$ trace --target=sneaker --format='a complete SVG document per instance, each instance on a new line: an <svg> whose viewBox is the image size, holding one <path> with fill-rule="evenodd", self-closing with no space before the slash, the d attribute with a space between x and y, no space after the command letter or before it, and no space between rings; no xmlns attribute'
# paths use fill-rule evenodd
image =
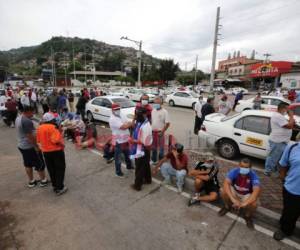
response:
<svg viewBox="0 0 300 250"><path fill-rule="evenodd" d="M162 181L162 185L167 186L171 185L171 181L169 179L165 179Z"/></svg>
<svg viewBox="0 0 300 250"><path fill-rule="evenodd" d="M181 186L177 188L177 191L180 195L183 191L183 187Z"/></svg>
<svg viewBox="0 0 300 250"><path fill-rule="evenodd" d="M223 216L227 214L229 212L229 208L228 210L225 206L221 208L218 213L219 216Z"/></svg>
<svg viewBox="0 0 300 250"><path fill-rule="evenodd" d="M264 171L264 175L270 177L271 176L271 172Z"/></svg>
<svg viewBox="0 0 300 250"><path fill-rule="evenodd" d="M44 187L48 185L48 180L46 179L44 180L39 181L39 185L40 187Z"/></svg>
<svg viewBox="0 0 300 250"><path fill-rule="evenodd" d="M15 125L13 124L12 123L10 127L12 128L15 128Z"/></svg>
<svg viewBox="0 0 300 250"><path fill-rule="evenodd" d="M283 232L280 230L276 231L273 235L273 238L278 241L280 241L284 239L284 238L288 236Z"/></svg>
<svg viewBox="0 0 300 250"><path fill-rule="evenodd" d="M64 189L56 190L56 195L59 196L67 192L68 190L68 188L66 187L62 188Z"/></svg>
<svg viewBox="0 0 300 250"><path fill-rule="evenodd" d="M37 185L37 181L35 180L33 180L29 182L27 186L30 188L32 188L36 186Z"/></svg>
<svg viewBox="0 0 300 250"><path fill-rule="evenodd" d="M198 200L198 195L195 195L195 196L191 198L188 202L188 207L189 207L196 204L200 204L200 200Z"/></svg>
<svg viewBox="0 0 300 250"><path fill-rule="evenodd" d="M121 173L115 174L116 176L120 178L124 178L124 175L121 171Z"/></svg>
<svg viewBox="0 0 300 250"><path fill-rule="evenodd" d="M108 159L107 159L106 163L107 161L107 164L109 164L113 162L114 160L113 156L112 158Z"/></svg>
<svg viewBox="0 0 300 250"><path fill-rule="evenodd" d="M254 229L254 225L253 221L251 217L245 217L246 224L248 228L253 230Z"/></svg>
<svg viewBox="0 0 300 250"><path fill-rule="evenodd" d="M152 161L151 159L150 164L151 165L155 165L159 162L155 161Z"/></svg>

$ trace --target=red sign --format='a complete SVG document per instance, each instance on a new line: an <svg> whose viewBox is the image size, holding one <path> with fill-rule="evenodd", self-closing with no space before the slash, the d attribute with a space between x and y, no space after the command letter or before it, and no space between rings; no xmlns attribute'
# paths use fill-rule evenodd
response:
<svg viewBox="0 0 300 250"><path fill-rule="evenodd" d="M292 67L292 63L291 62L281 61L270 61L272 62L264 63L259 63L251 65L250 69L251 71L249 75L250 78L267 77L276 77L283 73L286 73L290 71Z"/></svg>

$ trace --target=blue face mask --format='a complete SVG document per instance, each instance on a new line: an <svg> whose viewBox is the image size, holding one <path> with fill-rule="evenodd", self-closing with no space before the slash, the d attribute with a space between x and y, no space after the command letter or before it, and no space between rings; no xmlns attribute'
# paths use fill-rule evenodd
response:
<svg viewBox="0 0 300 250"><path fill-rule="evenodd" d="M240 174L245 175L249 174L250 170L250 168L244 168L240 167Z"/></svg>
<svg viewBox="0 0 300 250"><path fill-rule="evenodd" d="M159 110L161 107L161 105L157 103L154 103L153 106L154 109Z"/></svg>

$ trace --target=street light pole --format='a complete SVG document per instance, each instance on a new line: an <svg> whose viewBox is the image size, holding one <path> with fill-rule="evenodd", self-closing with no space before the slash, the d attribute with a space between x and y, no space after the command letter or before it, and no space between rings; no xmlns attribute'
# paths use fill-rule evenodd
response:
<svg viewBox="0 0 300 250"><path fill-rule="evenodd" d="M76 80L75 64L74 52L74 48L73 43L72 41L72 48L73 62L73 68L74 80Z"/></svg>
<svg viewBox="0 0 300 250"><path fill-rule="evenodd" d="M212 91L214 86L215 68L216 60L216 56L218 43L218 39L220 24L219 26L220 14L220 7L218 7L217 10L216 22L215 27L214 41L213 46L213 52L212 63L210 79L210 91Z"/></svg>
<svg viewBox="0 0 300 250"><path fill-rule="evenodd" d="M194 80L194 87L193 85L194 92L196 87L197 81L197 69L198 59L198 55L196 55L195 71Z"/></svg>
<svg viewBox="0 0 300 250"><path fill-rule="evenodd" d="M142 52L142 41L138 41L130 39L127 37L122 37L119 39L123 40L127 40L133 42L137 45L138 45L139 49L137 56L138 58L138 80L136 86L137 87L141 87L141 68Z"/></svg>

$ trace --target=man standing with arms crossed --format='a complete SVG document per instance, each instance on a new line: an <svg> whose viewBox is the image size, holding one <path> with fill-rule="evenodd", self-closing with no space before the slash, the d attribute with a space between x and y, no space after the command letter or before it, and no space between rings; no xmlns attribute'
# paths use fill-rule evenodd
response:
<svg viewBox="0 0 300 250"><path fill-rule="evenodd" d="M269 145L270 151L268 156L265 162L265 169L264 174L267 176L271 176L271 173L274 172L278 175L277 165L284 150L290 140L292 134L292 130L295 124L295 121L293 117L293 112L291 111L288 112L288 105L284 103L280 103L277 108L277 112L274 112L271 118L271 132L269 141ZM289 120L286 119L285 115L287 112L289 116Z"/></svg>
<svg viewBox="0 0 300 250"><path fill-rule="evenodd" d="M162 107L162 101L160 97L156 97L154 101L153 108L151 115L152 119L152 131L153 135L152 152L152 164L156 164L157 162L157 151L159 151L159 154L158 159L161 160L164 156L165 135L165 131L169 128L170 124L170 121L168 111Z"/></svg>

